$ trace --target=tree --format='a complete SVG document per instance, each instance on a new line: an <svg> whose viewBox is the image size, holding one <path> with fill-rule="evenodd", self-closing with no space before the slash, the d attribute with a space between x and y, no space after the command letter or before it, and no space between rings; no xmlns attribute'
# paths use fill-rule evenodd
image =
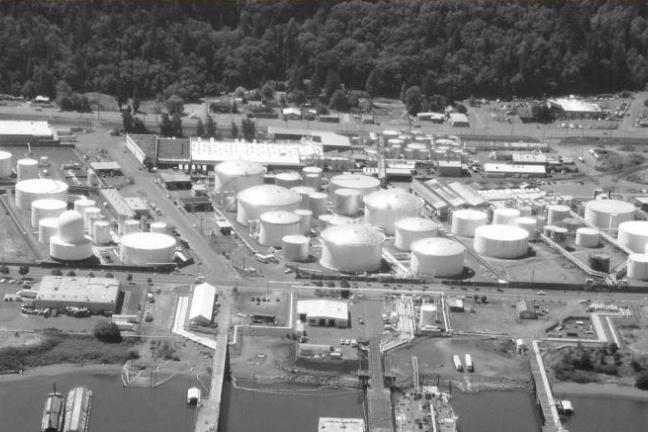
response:
<svg viewBox="0 0 648 432"><path fill-rule="evenodd" d="M7 265L3 265L1 266L0 267L0 273L5 274L5 275L10 273L10 270L8 266Z"/></svg>
<svg viewBox="0 0 648 432"><path fill-rule="evenodd" d="M175 115L182 115L184 112L184 106L183 99L177 95L171 95L165 102L165 106L168 114L172 116Z"/></svg>
<svg viewBox="0 0 648 432"><path fill-rule="evenodd" d="M138 110L139 112L140 105L141 103L139 98L136 93L133 97L132 102L132 109L134 114L137 114Z"/></svg>
<svg viewBox="0 0 648 432"><path fill-rule="evenodd" d="M433 95L428 98L429 104L429 109L432 111L443 112L447 105L447 100L444 96L436 94Z"/></svg>
<svg viewBox="0 0 648 432"><path fill-rule="evenodd" d="M334 92L340 88L341 83L339 75L337 71L333 69L329 69L325 80L324 87L324 91L326 95L327 100L329 100Z"/></svg>
<svg viewBox="0 0 648 432"><path fill-rule="evenodd" d="M52 275L55 276L62 276L63 274L63 272L59 269L53 269L51 272Z"/></svg>
<svg viewBox="0 0 648 432"><path fill-rule="evenodd" d="M254 121L250 119L241 119L241 129L243 136L245 140L250 142L254 140L256 136L256 127Z"/></svg>
<svg viewBox="0 0 648 432"><path fill-rule="evenodd" d="M648 390L648 371L642 371L637 377L635 383L635 387L639 388L641 390Z"/></svg>
<svg viewBox="0 0 648 432"><path fill-rule="evenodd" d="M481 302L485 304L488 302L487 296L486 295L482 295L481 298Z"/></svg>
<svg viewBox="0 0 648 432"><path fill-rule="evenodd" d="M344 112L348 111L349 107L349 102L346 95L343 91L338 89L334 91L331 97L330 101L329 108L339 111L343 111Z"/></svg>
<svg viewBox="0 0 648 432"><path fill-rule="evenodd" d="M419 86L411 86L406 90L404 94L403 101L409 114L414 116L420 111L422 99L422 92Z"/></svg>
<svg viewBox="0 0 648 432"><path fill-rule="evenodd" d="M71 270L67 272L67 276L70 277L75 277L76 275L75 271Z"/></svg>
<svg viewBox="0 0 648 432"><path fill-rule="evenodd" d="M198 118L196 128L195 135L199 137L206 137L205 130L202 119L200 118Z"/></svg>
<svg viewBox="0 0 648 432"><path fill-rule="evenodd" d="M261 94L264 100L272 100L274 96L274 92L273 88L268 84L270 83L266 83L261 89Z"/></svg>
<svg viewBox="0 0 648 432"><path fill-rule="evenodd" d="M161 121L159 126L160 128L160 135L164 137L172 137L173 135L173 126L170 119L168 114L164 113L161 116Z"/></svg>
<svg viewBox="0 0 648 432"><path fill-rule="evenodd" d="M19 275L23 276L29 273L30 269L30 267L25 265L21 265L18 271Z"/></svg>
<svg viewBox="0 0 648 432"><path fill-rule="evenodd" d="M122 120L123 128L126 133L132 132L134 127L134 120L130 110L123 110L122 113Z"/></svg>
<svg viewBox="0 0 648 432"><path fill-rule="evenodd" d="M372 69L366 81L365 86L365 91L372 97L376 96L380 90L379 74L376 69Z"/></svg>
<svg viewBox="0 0 648 432"><path fill-rule="evenodd" d="M218 128L216 123L213 118L214 117L208 116L207 115L206 132L206 136L212 138L219 138Z"/></svg>
<svg viewBox="0 0 648 432"><path fill-rule="evenodd" d="M239 135L239 130L237 126L234 122L231 122L231 138L234 139L238 139Z"/></svg>
<svg viewBox="0 0 648 432"><path fill-rule="evenodd" d="M466 106L460 103L456 103L454 107L455 107L456 111L463 114L467 114L467 110L468 111Z"/></svg>
<svg viewBox="0 0 648 432"><path fill-rule="evenodd" d="M132 130L133 133L142 134L150 133L149 132L143 121L138 117L133 117L133 121Z"/></svg>
<svg viewBox="0 0 648 432"><path fill-rule="evenodd" d="M183 135L182 120L181 116L179 113L175 113L171 119L172 136L177 137L181 137L185 135Z"/></svg>
<svg viewBox="0 0 648 432"><path fill-rule="evenodd" d="M291 93L289 95L289 100L298 105L301 105L305 103L307 99L306 100L306 95L304 91L300 89L296 89Z"/></svg>
<svg viewBox="0 0 648 432"><path fill-rule="evenodd" d="M107 343L117 343L121 342L122 338L120 331L117 325L113 322L105 320L102 320L97 323L94 328L94 336L100 341Z"/></svg>

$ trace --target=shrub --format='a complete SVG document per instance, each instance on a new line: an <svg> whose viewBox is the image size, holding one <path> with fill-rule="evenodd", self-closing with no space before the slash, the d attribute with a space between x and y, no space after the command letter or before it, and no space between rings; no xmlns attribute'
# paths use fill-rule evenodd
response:
<svg viewBox="0 0 648 432"><path fill-rule="evenodd" d="M63 274L63 272L59 269L53 269L51 272L52 275L57 276L62 276Z"/></svg>
<svg viewBox="0 0 648 432"><path fill-rule="evenodd" d="M119 343L122 339L120 331L116 324L110 321L104 320L97 323L94 329L94 334L97 339L103 342L110 343Z"/></svg>
<svg viewBox="0 0 648 432"><path fill-rule="evenodd" d="M644 371L637 377L635 383L635 387L636 387L642 390L648 390L648 372Z"/></svg>

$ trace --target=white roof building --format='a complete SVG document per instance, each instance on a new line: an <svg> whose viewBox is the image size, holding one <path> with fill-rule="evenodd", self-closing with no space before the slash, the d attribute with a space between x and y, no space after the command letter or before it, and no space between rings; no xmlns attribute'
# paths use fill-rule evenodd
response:
<svg viewBox="0 0 648 432"><path fill-rule="evenodd" d="M208 283L203 283L194 287L189 313L189 320L193 323L197 322L206 323L210 323L213 318L213 312L216 295L216 288Z"/></svg>
<svg viewBox="0 0 648 432"><path fill-rule="evenodd" d="M453 126L468 126L469 124L469 120L466 114L453 112L449 114L449 118L450 122Z"/></svg>
<svg viewBox="0 0 648 432"><path fill-rule="evenodd" d="M349 315L348 303L344 301L323 299L315 299L311 300L300 300L297 304L297 311L298 315L302 321L308 321L309 325L331 326L335 326L339 327L348 325Z"/></svg>
<svg viewBox="0 0 648 432"><path fill-rule="evenodd" d="M568 98L560 98L547 100L551 105L559 107L561 109L566 113L599 113L602 111L599 105L594 103L587 102L576 98L573 95Z"/></svg>
<svg viewBox="0 0 648 432"><path fill-rule="evenodd" d="M511 174L527 175L531 177L546 176L546 170L544 165L517 165L509 164L487 163L484 166L484 170L487 176L503 176Z"/></svg>
<svg viewBox="0 0 648 432"><path fill-rule="evenodd" d="M286 128L269 126L268 129L268 136L272 139L277 140L302 140L302 138L309 138L317 143L321 143L324 148L332 147L333 148L347 148L351 146L350 138L334 132L326 131L318 131L307 129Z"/></svg>
<svg viewBox="0 0 648 432"><path fill-rule="evenodd" d="M231 141L218 141L211 139L191 138L191 157L194 164L215 164L223 161L236 160L243 160L255 162L265 165L286 166L301 166L312 160L321 158L323 153L322 144L311 142L285 143L266 143Z"/></svg>

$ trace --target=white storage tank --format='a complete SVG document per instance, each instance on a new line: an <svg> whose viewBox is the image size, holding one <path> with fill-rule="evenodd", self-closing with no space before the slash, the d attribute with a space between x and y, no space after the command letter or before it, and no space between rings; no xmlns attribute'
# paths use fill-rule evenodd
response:
<svg viewBox="0 0 648 432"><path fill-rule="evenodd" d="M537 219L533 217L527 216L522 216L524 217L519 217L515 219L515 226L522 228L528 232L530 237L535 237L537 230Z"/></svg>
<svg viewBox="0 0 648 432"><path fill-rule="evenodd" d="M298 186L302 183L302 179L301 175L297 172L293 171L288 171L290 172L286 172L278 173L275 177L275 185L287 188L291 188L297 186Z"/></svg>
<svg viewBox="0 0 648 432"><path fill-rule="evenodd" d="M317 217L323 214L327 213L328 194L321 192L314 192L309 195L308 200L309 204L309 208L313 213L313 217Z"/></svg>
<svg viewBox="0 0 648 432"><path fill-rule="evenodd" d="M487 224L488 219L488 215L481 211L470 209L461 209L455 211L452 216L451 232L455 235L463 237L474 237L475 229L479 227Z"/></svg>
<svg viewBox="0 0 648 432"><path fill-rule="evenodd" d="M331 178L329 185L329 192L332 198L335 190L343 188L350 189L357 189L363 196L380 189L380 182L377 178L369 176L357 174L341 174Z"/></svg>
<svg viewBox="0 0 648 432"><path fill-rule="evenodd" d="M528 241L529 235L527 231L521 228L510 225L506 225L495 224L477 227L475 231L474 250L480 254L488 257L509 259L522 257L526 255L528 248Z"/></svg>
<svg viewBox="0 0 648 432"><path fill-rule="evenodd" d="M438 234L438 224L431 220L419 217L410 217L398 220L395 224L395 235L394 246L400 250L409 251L412 243L425 238L436 237Z"/></svg>
<svg viewBox="0 0 648 432"><path fill-rule="evenodd" d="M111 243L110 227L110 223L102 220L103 221L98 221L94 223L92 231L93 233L93 240L95 244L99 245L103 245Z"/></svg>
<svg viewBox="0 0 648 432"><path fill-rule="evenodd" d="M138 232L123 236L121 239L120 250L120 258L125 265L149 266L160 264L167 264L173 262L176 248L176 239L170 235L157 233L145 232Z"/></svg>
<svg viewBox="0 0 648 432"><path fill-rule="evenodd" d="M232 192L237 193L250 187L263 184L265 172L265 168L260 164L254 162L242 160L232 160L219 163L215 168L215 192Z"/></svg>
<svg viewBox="0 0 648 432"><path fill-rule="evenodd" d="M259 243L264 246L281 247L282 243L282 238L287 235L296 235L301 234L300 227L300 217L293 212L280 210L278 211L271 211L261 214L260 218Z"/></svg>
<svg viewBox="0 0 648 432"><path fill-rule="evenodd" d="M465 247L456 241L445 238L434 237L432 238L425 238L414 242L411 246L411 269L416 275L438 277L454 277L463 274L464 263Z"/></svg>
<svg viewBox="0 0 648 432"><path fill-rule="evenodd" d="M12 172L12 154L8 152L4 151L0 151L0 178L6 178L11 176Z"/></svg>
<svg viewBox="0 0 648 432"><path fill-rule="evenodd" d="M335 214L323 214L318 217L318 221L326 228L332 226L344 225L349 224L354 224L354 219L352 218Z"/></svg>
<svg viewBox="0 0 648 432"><path fill-rule="evenodd" d="M304 176L311 175L315 175L321 177L323 172L323 169L319 167L315 166L307 166L302 169L302 173Z"/></svg>
<svg viewBox="0 0 648 432"><path fill-rule="evenodd" d="M88 259L93 256L92 246L90 238L86 237L84 231L84 217L74 210L69 210L62 213L57 219L58 227L57 234L50 237L50 256L56 260L69 261L76 261Z"/></svg>
<svg viewBox="0 0 648 432"><path fill-rule="evenodd" d="M597 247L599 243L599 230L587 227L581 227L576 230L576 234L575 243L578 246L592 248Z"/></svg>
<svg viewBox="0 0 648 432"><path fill-rule="evenodd" d="M101 210L97 207L89 207L84 210L83 216L85 229L88 233L92 233L92 225L96 220L100 218L101 214Z"/></svg>
<svg viewBox="0 0 648 432"><path fill-rule="evenodd" d="M124 228L123 232L125 236L126 235L134 233L141 232L140 222L137 220L133 219L129 219L124 222Z"/></svg>
<svg viewBox="0 0 648 432"><path fill-rule="evenodd" d="M415 217L420 216L425 201L419 197L399 189L394 188L372 192L364 197L365 209L365 221L370 224L376 227L384 230L387 235L393 235L395 232L395 222L406 217Z"/></svg>
<svg viewBox="0 0 648 432"><path fill-rule="evenodd" d="M39 169L38 163L35 159L29 158L24 158L17 161L17 166L16 170L17 174L17 181L19 182L32 179L38 179Z"/></svg>
<svg viewBox="0 0 648 432"><path fill-rule="evenodd" d="M335 190L333 199L334 203L334 209L335 213L345 216L357 216L360 212L362 208L362 196L360 191L355 189L350 189L343 188Z"/></svg>
<svg viewBox="0 0 648 432"><path fill-rule="evenodd" d="M237 222L243 226L247 226L249 220L258 220L261 214L271 211L280 210L291 212L299 207L302 197L294 192L281 186L273 185L257 185L249 188L240 192L237 197Z"/></svg>
<svg viewBox="0 0 648 432"><path fill-rule="evenodd" d="M636 253L644 253L648 242L648 221L629 221L618 224L618 235L617 239L619 243Z"/></svg>
<svg viewBox="0 0 648 432"><path fill-rule="evenodd" d="M79 199L74 201L74 210L81 214L83 216L85 216L85 210L92 207L96 207L96 201L91 199L83 198Z"/></svg>
<svg viewBox="0 0 648 432"><path fill-rule="evenodd" d="M30 210L33 201L44 199L54 199L68 202L67 201L68 189L68 185L64 182L58 180L46 179L40 179L36 178L17 182L15 188L15 199L16 207L22 210Z"/></svg>
<svg viewBox="0 0 648 432"><path fill-rule="evenodd" d="M42 199L32 202L31 211L31 226L37 228L40 220L44 218L56 218L62 214L63 212L67 210L67 204L65 201L53 199Z"/></svg>
<svg viewBox="0 0 648 432"><path fill-rule="evenodd" d="M301 196L300 208L305 209L309 209L309 195L315 192L314 188L307 186L298 186L290 188L291 190Z"/></svg>
<svg viewBox="0 0 648 432"><path fill-rule="evenodd" d="M334 270L347 273L360 273L380 270L381 265L382 247L385 237L380 231L366 225L350 224L344 225L332 226L326 229L321 233L320 238L322 245L320 264L325 267Z"/></svg>
<svg viewBox="0 0 648 432"><path fill-rule="evenodd" d="M310 239L308 237L301 235L287 235L282 238L282 248L284 259L288 261L295 261L300 262L308 260L309 254Z"/></svg>
<svg viewBox="0 0 648 432"><path fill-rule="evenodd" d="M56 234L58 230L58 220L57 216L52 218L44 218L39 220L38 229L38 237L40 243L49 244L50 238Z"/></svg>
<svg viewBox="0 0 648 432"><path fill-rule="evenodd" d="M620 223L633 220L635 212L635 206L628 202L617 200L590 200L585 205L585 218L586 222L602 230L616 229Z"/></svg>
<svg viewBox="0 0 648 432"><path fill-rule="evenodd" d="M169 233L168 232L168 227L166 223L161 221L158 221L151 223L149 228L150 232L165 234Z"/></svg>
<svg viewBox="0 0 648 432"><path fill-rule="evenodd" d="M629 255L627 265L627 277L631 279L640 280L644 281L648 280L648 255L641 253L637 253Z"/></svg>
<svg viewBox="0 0 648 432"><path fill-rule="evenodd" d="M312 217L313 215L311 210L307 209L298 209L293 212L299 217L300 221L299 223L300 225L300 233L307 236L310 232L312 223Z"/></svg>
<svg viewBox="0 0 648 432"><path fill-rule="evenodd" d="M547 222L550 224L555 224L570 216L570 206L564 205L554 204L556 205L549 205L547 208Z"/></svg>
<svg viewBox="0 0 648 432"><path fill-rule="evenodd" d="M520 217L520 211L516 209L512 208L496 208L493 213L493 224L508 225L514 225L517 218Z"/></svg>
<svg viewBox="0 0 648 432"><path fill-rule="evenodd" d="M315 190L318 191L321 189L322 185L322 178L320 175L314 174L305 174L303 180L304 187L305 186L311 187Z"/></svg>
<svg viewBox="0 0 648 432"><path fill-rule="evenodd" d="M525 217L532 216L532 207L528 205L524 205L524 206L519 207L520 215L521 217Z"/></svg>

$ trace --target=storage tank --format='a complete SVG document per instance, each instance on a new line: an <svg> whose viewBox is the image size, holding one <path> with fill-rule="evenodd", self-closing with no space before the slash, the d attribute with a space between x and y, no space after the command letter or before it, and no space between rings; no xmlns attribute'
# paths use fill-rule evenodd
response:
<svg viewBox="0 0 648 432"><path fill-rule="evenodd" d="M287 188L291 188L297 186L298 186L302 183L302 179L301 175L297 172L293 171L288 171L290 172L286 172L278 173L275 177L275 185Z"/></svg>
<svg viewBox="0 0 648 432"><path fill-rule="evenodd" d="M487 224L488 218L487 214L481 211L468 209L455 210L452 216L451 232L455 235L463 237L474 237L475 229L479 227Z"/></svg>
<svg viewBox="0 0 648 432"><path fill-rule="evenodd" d="M73 210L67 210L60 215L57 220L58 226L57 234L50 236L50 256L56 260L73 261L85 260L93 256L93 253L90 238L86 237L84 233L84 220L82 215Z"/></svg>
<svg viewBox="0 0 648 432"><path fill-rule="evenodd" d="M517 218L520 217L520 211L516 209L512 208L496 208L493 213L493 224L508 225L514 225Z"/></svg>
<svg viewBox="0 0 648 432"><path fill-rule="evenodd" d="M74 203L74 210L81 214L83 216L85 216L85 212L88 208L95 207L96 207L96 201L94 200L89 199L85 198L80 198L82 199L75 200Z"/></svg>
<svg viewBox="0 0 648 432"><path fill-rule="evenodd" d="M365 211L365 221L370 224L376 227L384 230L387 235L393 235L395 232L395 222L406 217L415 217L420 216L424 203L424 199L399 189L393 188L372 192L364 197Z"/></svg>
<svg viewBox="0 0 648 432"><path fill-rule="evenodd" d="M561 220L556 225L561 226L565 228L570 232L575 232L578 228L583 226L584 225L582 221L580 219L572 217L568 217Z"/></svg>
<svg viewBox="0 0 648 432"><path fill-rule="evenodd" d="M12 154L8 152L4 151L0 151L0 178L7 178L11 176L12 172Z"/></svg>
<svg viewBox="0 0 648 432"><path fill-rule="evenodd" d="M150 232L165 234L169 233L168 232L168 227L166 223L161 221L158 221L151 223L149 228Z"/></svg>
<svg viewBox="0 0 648 432"><path fill-rule="evenodd" d="M296 214L292 212L279 210L275 211L264 212L260 217L259 243L264 246L281 247L282 238L287 235L296 235L301 234L300 227L300 217Z"/></svg>
<svg viewBox="0 0 648 432"><path fill-rule="evenodd" d="M54 199L63 201L67 201L68 185L64 182L58 180L46 179L40 179L39 178L20 181L15 185L15 199L16 207L22 210L30 210L33 201L44 199Z"/></svg>
<svg viewBox="0 0 648 432"><path fill-rule="evenodd" d="M159 264L168 264L173 262L176 248L176 239L170 235L157 233L145 232L139 232L125 235L121 238L120 249L120 258L125 265L149 266Z"/></svg>
<svg viewBox="0 0 648 432"><path fill-rule="evenodd" d="M44 218L39 220L38 229L38 237L40 243L49 244L50 238L56 234L58 230L58 217L54 217L50 218Z"/></svg>
<svg viewBox="0 0 648 432"><path fill-rule="evenodd" d="M578 246L592 248L597 247L599 243L599 230L587 227L581 227L576 230L576 234L575 243Z"/></svg>
<svg viewBox="0 0 648 432"><path fill-rule="evenodd" d="M290 188L291 190L301 196L300 208L305 209L309 209L309 195L315 191L314 187L304 186L298 186Z"/></svg>
<svg viewBox="0 0 648 432"><path fill-rule="evenodd" d="M422 155L422 152L427 152L427 147L425 144L417 143L411 143L406 145L406 154L409 153L413 159L417 159L418 160L423 159L421 155Z"/></svg>
<svg viewBox="0 0 648 432"><path fill-rule="evenodd" d="M313 213L314 218L319 216L319 215L327 213L328 195L323 192L316 192L309 194L308 200L309 204L309 208Z"/></svg>
<svg viewBox="0 0 648 432"><path fill-rule="evenodd" d="M331 178L329 185L329 192L332 198L335 190L343 188L350 189L357 189L363 196L380 189L380 182L377 178L369 176L357 174L341 174Z"/></svg>
<svg viewBox="0 0 648 432"><path fill-rule="evenodd" d="M103 221L98 221L94 223L92 231L93 233L93 240L95 244L99 245L103 245L111 243L110 227L110 223L102 220Z"/></svg>
<svg viewBox="0 0 648 432"><path fill-rule="evenodd" d="M526 255L528 248L528 241L529 235L527 231L519 227L508 225L495 224L493 225L486 225L476 228L475 232L474 249L480 254L488 257L509 259L522 257Z"/></svg>
<svg viewBox="0 0 648 432"><path fill-rule="evenodd" d="M304 235L308 235L310 233L312 221L312 211L308 209L298 209L293 212L300 218L300 233Z"/></svg>
<svg viewBox="0 0 648 432"><path fill-rule="evenodd" d="M124 229L123 231L124 235L132 234L133 233L141 232L140 224L138 220L133 219L129 219L124 222Z"/></svg>
<svg viewBox="0 0 648 432"><path fill-rule="evenodd" d="M648 244L648 221L626 221L628 222L623 222L618 225L618 235L617 239L620 244L628 248L635 253L645 253L646 244Z"/></svg>
<svg viewBox="0 0 648 432"><path fill-rule="evenodd" d="M263 184L265 172L265 168L262 165L255 162L242 160L232 160L219 163L215 168L215 192L232 192L237 193L250 187Z"/></svg>
<svg viewBox="0 0 648 432"><path fill-rule="evenodd" d="M610 268L611 258L609 254L601 253L593 253L589 255L589 266L592 270L599 271L605 273L609 273Z"/></svg>
<svg viewBox="0 0 648 432"><path fill-rule="evenodd" d="M533 217L527 216L522 216L524 217L519 217L515 219L515 225L523 229L528 232L530 237L535 237L537 230L537 219Z"/></svg>
<svg viewBox="0 0 648 432"><path fill-rule="evenodd" d="M303 180L303 182L304 186L311 187L315 190L318 191L321 189L322 185L322 178L320 175L314 174L305 174Z"/></svg>
<svg viewBox="0 0 648 432"><path fill-rule="evenodd" d="M101 215L101 210L97 207L89 207L85 209L83 217L85 229L88 233L92 233L92 225Z"/></svg>
<svg viewBox="0 0 648 432"><path fill-rule="evenodd" d="M358 273L378 271L381 267L382 246L385 238L384 234L373 228L365 225L351 224L332 226L326 229L321 233L320 238L322 245L320 264L325 267L334 270L347 273Z"/></svg>
<svg viewBox="0 0 648 432"><path fill-rule="evenodd" d="M627 265L627 277L631 279L640 280L644 281L648 280L648 255L641 253L637 253L629 255Z"/></svg>
<svg viewBox="0 0 648 432"><path fill-rule="evenodd" d="M349 224L354 224L354 219L352 218L335 214L323 214L318 217L318 221L326 228L332 226L344 225Z"/></svg>
<svg viewBox="0 0 648 432"><path fill-rule="evenodd" d="M555 204L557 205L549 205L547 208L547 220L549 224L556 224L566 218L570 216L570 207L566 205L561 205Z"/></svg>
<svg viewBox="0 0 648 432"><path fill-rule="evenodd" d="M409 217L395 221L395 235L394 246L400 250L409 251L412 243L425 238L436 237L438 234L438 224L431 220L419 217Z"/></svg>
<svg viewBox="0 0 648 432"><path fill-rule="evenodd" d="M567 237L568 231L566 228L558 226L554 226L554 227L551 234L551 239L559 243L565 241Z"/></svg>
<svg viewBox="0 0 648 432"><path fill-rule="evenodd" d="M438 277L436 278L457 276L463 274L465 247L456 241L445 238L433 237L415 241L411 246L411 269L416 275Z"/></svg>
<svg viewBox="0 0 648 432"><path fill-rule="evenodd" d="M271 211L278 210L282 210L291 212L299 207L302 199L301 196L290 190L280 186L279 185L263 185L253 186L238 193L237 200L237 222L243 226L247 226L249 220L258 220L261 214Z"/></svg>
<svg viewBox="0 0 648 432"><path fill-rule="evenodd" d="M603 230L616 229L620 223L633 220L635 212L635 206L628 202L617 200L590 200L585 205L585 218L586 222L594 226Z"/></svg>
<svg viewBox="0 0 648 432"><path fill-rule="evenodd" d="M315 166L307 166L302 169L302 173L304 176L309 175L316 175L321 177L323 172L323 169L319 167Z"/></svg>
<svg viewBox="0 0 648 432"><path fill-rule="evenodd" d="M308 237L301 235L287 235L282 238L282 248L284 259L288 261L293 261L302 262L308 260L309 254L310 239Z"/></svg>
<svg viewBox="0 0 648 432"><path fill-rule="evenodd" d="M16 168L17 176L17 181L19 182L32 179L38 179L39 169L38 163L35 159L29 158L24 158L17 161L17 170Z"/></svg>
<svg viewBox="0 0 648 432"><path fill-rule="evenodd" d="M31 226L37 228L40 220L44 218L56 218L62 214L63 212L67 210L67 204L65 201L53 199L43 199L32 202L31 211Z"/></svg>
<svg viewBox="0 0 648 432"><path fill-rule="evenodd" d="M360 190L352 189L341 188L334 191L334 209L335 213L345 216L356 216L360 213L362 206L362 196Z"/></svg>

